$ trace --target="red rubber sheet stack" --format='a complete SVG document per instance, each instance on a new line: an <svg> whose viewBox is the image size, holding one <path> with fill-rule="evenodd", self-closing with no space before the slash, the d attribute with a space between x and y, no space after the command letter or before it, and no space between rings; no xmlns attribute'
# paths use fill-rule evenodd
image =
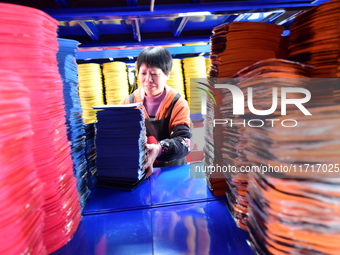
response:
<svg viewBox="0 0 340 255"><path fill-rule="evenodd" d="M76 190L75 179L73 175L73 165L66 133L65 114L63 103L62 84L58 69L56 55L58 51L57 32L58 22L41 11L36 9L10 4L0 3L0 65L2 69L14 72L21 78L23 86L28 90L30 111L30 117L28 111L21 114L31 118L33 136L30 150L33 155L33 163L35 167L37 184L42 190L44 218L43 222L35 221L38 225L43 227L42 235L34 233L40 237L48 253L55 251L66 243L71 237L77 228L81 217L80 212L79 198ZM27 157L21 157L16 159L16 165L21 166L27 164ZM13 125L10 130L14 137L20 130L20 126ZM14 239L21 238L10 231L6 233ZM11 201L13 205L23 199L18 197ZM21 220L26 224L27 218L23 216ZM17 190L28 188L24 185ZM12 142L16 144L17 140L13 138ZM0 203L9 203L2 199ZM9 179L5 181L11 182L13 180ZM37 211L36 218L40 215Z"/></svg>

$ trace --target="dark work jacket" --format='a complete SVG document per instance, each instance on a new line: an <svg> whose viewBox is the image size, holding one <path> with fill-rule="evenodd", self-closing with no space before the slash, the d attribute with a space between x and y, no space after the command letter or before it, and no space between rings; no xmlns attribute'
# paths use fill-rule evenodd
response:
<svg viewBox="0 0 340 255"><path fill-rule="evenodd" d="M145 119L145 123L147 135L147 137L154 137L158 142L161 141L162 149L165 145L167 152L163 155L156 159L153 166L156 167L172 166L179 165L183 165L187 163L185 156L189 153L189 150L183 152L183 143L184 139L190 139L191 135L190 128L186 125L179 125L174 127L170 134L169 129L169 124L173 108L180 97L179 92L174 98L169 109L168 114L165 118L156 120ZM134 102L134 96L132 93L129 97L130 104ZM172 155L178 158L173 159Z"/></svg>

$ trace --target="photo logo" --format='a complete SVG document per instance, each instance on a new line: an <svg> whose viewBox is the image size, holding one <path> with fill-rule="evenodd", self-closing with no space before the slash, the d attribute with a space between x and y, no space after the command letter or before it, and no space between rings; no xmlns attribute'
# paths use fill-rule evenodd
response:
<svg viewBox="0 0 340 255"><path fill-rule="evenodd" d="M208 84L201 82L197 82L197 83L202 85L206 87L195 87L205 92L201 94L201 111L202 115L206 115L207 111L206 107L207 101L206 102L207 97L205 96L209 95L209 96L213 101L216 106L218 101L219 105L222 105L222 99L221 97L215 88Z"/></svg>
<svg viewBox="0 0 340 255"><path fill-rule="evenodd" d="M222 100L219 94L216 89L219 88L223 89L227 89L231 92L233 104L233 115L244 115L245 102L245 98L242 90L238 87L234 85L228 84L215 84L215 87L198 81L199 84L203 85L208 89L197 87L197 88L207 93L206 94L202 93L201 99L202 99L201 109L204 116L207 112L206 107L206 95L210 96L217 106L216 99L217 98L220 105L222 104ZM281 99L281 115L286 115L287 105L294 105L305 115L311 115L311 113L305 108L303 104L308 102L311 98L311 94L310 91L304 88L292 87L280 87ZM265 116L274 113L277 108L278 104L278 88L273 87L272 92L272 105L270 109L264 110L259 110L254 108L253 101L253 91L252 87L247 87L247 105L250 112L256 115L261 116ZM304 98L293 98L295 99L288 98L288 93L299 93L304 95Z"/></svg>
<svg viewBox="0 0 340 255"><path fill-rule="evenodd" d="M303 104L307 103L311 98L311 93L308 89L300 87L271 87L271 95L272 99L267 109L256 109L253 102L256 102L256 97L254 96L253 87L248 87L246 91L242 91L238 86L229 83L210 85L204 82L195 82L202 85L196 88L202 91L201 96L201 113L203 116L207 114L207 97L209 96L213 101L215 106L222 106L222 95L218 89L229 90L228 100L232 100L232 114L237 118L217 119L213 119L212 123L214 128L217 125L223 125L232 127L238 125L252 127L262 127L265 125L269 125L272 127L279 124L284 127L294 127L298 125L297 119L275 119L269 115L276 114L277 117L277 110L279 107L281 116L287 115L287 109L297 109L305 115L312 115ZM247 109L248 114L250 113L259 117L255 119L254 118L250 119L248 115L245 119L240 118L245 115L245 109ZM264 118L268 115L268 119ZM225 92L224 90L223 97Z"/></svg>

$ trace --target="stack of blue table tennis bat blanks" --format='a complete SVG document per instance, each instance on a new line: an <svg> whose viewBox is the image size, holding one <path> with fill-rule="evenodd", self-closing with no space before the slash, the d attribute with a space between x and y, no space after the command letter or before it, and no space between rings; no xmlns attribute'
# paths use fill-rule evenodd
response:
<svg viewBox="0 0 340 255"><path fill-rule="evenodd" d="M97 110L97 121L96 125L97 131L96 141L97 157L98 183L99 185L125 189L132 189L138 185L145 177L145 171L141 169L145 163L147 151L145 147L147 140L146 136L145 121L143 110L139 108L140 104L130 104L126 105L106 105L92 107Z"/></svg>

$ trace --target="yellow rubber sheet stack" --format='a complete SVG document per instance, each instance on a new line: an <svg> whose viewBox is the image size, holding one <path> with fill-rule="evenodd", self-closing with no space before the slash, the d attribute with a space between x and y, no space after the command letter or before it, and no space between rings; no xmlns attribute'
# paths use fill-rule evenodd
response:
<svg viewBox="0 0 340 255"><path fill-rule="evenodd" d="M93 123L97 121L96 115L96 111L92 109L93 106L100 105L104 105L103 91L102 76L100 64L91 63L87 64L78 64L79 90L79 94L83 111L83 119L85 124Z"/></svg>
<svg viewBox="0 0 340 255"><path fill-rule="evenodd" d="M200 113L201 111L201 90L197 89L198 84L193 80L191 79L196 78L207 78L206 69L205 59L202 55L198 57L192 57L183 59L183 66L185 82L185 86L187 98L187 100L189 104L191 113Z"/></svg>
<svg viewBox="0 0 340 255"><path fill-rule="evenodd" d="M102 65L103 67L104 84L106 103L109 104L120 104L125 97L129 95L128 69L126 63L118 61L106 63Z"/></svg>
<svg viewBox="0 0 340 255"><path fill-rule="evenodd" d="M181 94L184 99L185 97L185 91L183 74L182 63L180 59L173 59L173 63L172 70L170 74L170 78L167 82L168 85L173 88Z"/></svg>

